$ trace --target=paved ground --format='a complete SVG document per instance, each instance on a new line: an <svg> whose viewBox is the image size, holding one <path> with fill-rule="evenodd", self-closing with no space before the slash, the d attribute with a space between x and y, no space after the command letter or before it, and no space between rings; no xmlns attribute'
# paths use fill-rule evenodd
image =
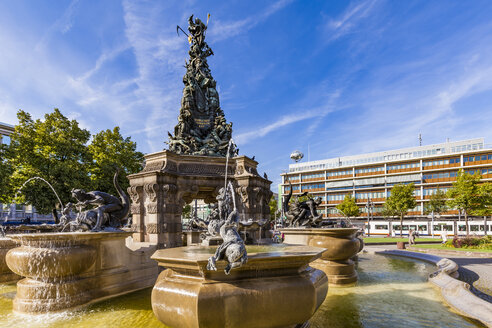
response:
<svg viewBox="0 0 492 328"><path fill-rule="evenodd" d="M473 253L469 253L463 254L462 252L450 251L446 251L445 254L436 250L427 249L426 253L448 258L459 265L459 280L466 282L470 285L470 291L482 299L491 303L492 303L492 255L473 255ZM396 245L381 245L373 246L365 244L365 249L367 250L396 249Z"/></svg>

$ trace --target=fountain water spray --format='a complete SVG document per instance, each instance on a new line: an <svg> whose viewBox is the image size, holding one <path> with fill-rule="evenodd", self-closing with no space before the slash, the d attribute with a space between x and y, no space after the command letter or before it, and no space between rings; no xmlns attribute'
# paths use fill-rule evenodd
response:
<svg viewBox="0 0 492 328"><path fill-rule="evenodd" d="M226 160L225 173L225 177L224 188L227 189L227 184L228 166L228 161L229 161L231 145L235 145L234 140L231 138L229 141L226 156Z"/></svg>
<svg viewBox="0 0 492 328"><path fill-rule="evenodd" d="M14 198L17 198L18 194L25 185L29 182L36 179L40 180L44 182L49 186L56 196L61 208L61 211L65 210L64 209L63 203L61 201L58 195L53 187L49 182L42 178L35 176L37 177L33 177L25 181L22 185L17 191Z"/></svg>

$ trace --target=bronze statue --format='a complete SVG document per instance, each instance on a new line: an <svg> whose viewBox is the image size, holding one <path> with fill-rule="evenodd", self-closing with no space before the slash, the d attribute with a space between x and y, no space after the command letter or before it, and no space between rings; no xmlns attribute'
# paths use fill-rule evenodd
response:
<svg viewBox="0 0 492 328"><path fill-rule="evenodd" d="M220 107L219 95L216 89L216 83L211 74L206 58L213 55L213 51L205 41L207 25L197 18L193 19L193 15L188 18L188 35L181 27L177 26L177 32L182 31L188 38L190 45L189 53L190 57L185 63L186 72L183 78L184 85L180 113L178 117L178 123L174 130L174 136L169 133L168 149L178 154L191 155L218 156L226 156L228 143L232 136L232 123L228 124ZM234 149L233 155L237 155L237 149Z"/></svg>
<svg viewBox="0 0 492 328"><path fill-rule="evenodd" d="M234 191L230 182L229 185L230 195L225 187L221 188L217 197L218 203L218 209L219 217L226 219L220 221L220 235L224 242L218 247L214 255L208 259L207 269L216 271L216 261L226 259L228 263L224 270L224 272L228 275L231 269L240 267L247 262L247 254L244 242L240 236L237 230L239 220L239 216L236 205L234 195ZM234 207L232 211L231 211L230 207L231 197Z"/></svg>
<svg viewBox="0 0 492 328"><path fill-rule="evenodd" d="M75 206L80 209L90 206L96 206L95 208L89 209L78 213L74 221L69 222L72 231L76 230L91 231L99 231L105 227L119 228L125 224L129 214L130 202L128 197L120 187L117 180L118 176L118 171L114 174L113 183L119 195L119 198L104 192L96 191L86 192L81 189L72 189L72 195L78 202Z"/></svg>
<svg viewBox="0 0 492 328"><path fill-rule="evenodd" d="M322 215L318 215L317 210L317 206L321 204L321 197L313 198L306 192L298 196L294 200L294 202L289 204L289 202L292 196L292 186L289 181L290 186L290 190L288 195L284 201L283 206L284 214L286 217L286 223L288 227L297 227L301 226L308 227L320 227L323 219ZM300 198L307 195L308 199L304 201L300 201Z"/></svg>

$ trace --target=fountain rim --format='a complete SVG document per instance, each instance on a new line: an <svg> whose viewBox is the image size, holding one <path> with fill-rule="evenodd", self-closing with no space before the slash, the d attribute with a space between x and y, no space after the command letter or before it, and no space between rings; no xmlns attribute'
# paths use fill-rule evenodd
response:
<svg viewBox="0 0 492 328"><path fill-rule="evenodd" d="M248 253L248 264L255 262L261 262L273 259L307 259L305 260L312 259L311 261L320 257L326 250L325 248L301 245L290 245L290 244L280 250L276 250L260 252ZM202 249L216 249L216 246L186 246L182 247L170 248L156 250L150 258L157 261L160 263L165 262L189 264L195 264L200 265L208 262L209 257L213 254L201 253L191 253L186 254L185 250Z"/></svg>
<svg viewBox="0 0 492 328"><path fill-rule="evenodd" d="M57 241L74 240L78 241L94 239L102 239L126 237L130 236L134 233L125 231L100 231L98 232L62 232L40 233L14 234L8 235L8 238L17 242L32 241Z"/></svg>
<svg viewBox="0 0 492 328"><path fill-rule="evenodd" d="M348 236L355 235L359 229L357 228L283 228L278 230L284 233L300 235L316 235L335 236L339 237L344 236Z"/></svg>

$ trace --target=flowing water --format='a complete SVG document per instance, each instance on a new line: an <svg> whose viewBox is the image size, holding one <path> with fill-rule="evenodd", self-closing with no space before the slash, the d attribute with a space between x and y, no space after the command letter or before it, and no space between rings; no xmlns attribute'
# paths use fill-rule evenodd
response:
<svg viewBox="0 0 492 328"><path fill-rule="evenodd" d="M428 274L436 270L434 266L414 260L377 255L361 254L358 269L360 281L356 287L330 288L326 300L310 321L313 328L330 327L372 327L377 328L412 327L482 327L453 312L443 304L440 294L427 281ZM151 289L147 289L94 304L78 312L74 311L45 315L20 315L12 313L12 301L15 295L15 284L0 285L0 327L25 328L66 327L70 328L115 327L165 327L153 315L150 299ZM259 248L253 251L264 251Z"/></svg>
<svg viewBox="0 0 492 328"><path fill-rule="evenodd" d="M17 191L14 197L14 199L16 199L18 194L27 183L33 180L40 180L46 183L51 189L57 198L58 202L59 202L61 211L63 211L64 207L57 193L53 187L49 182L42 178L35 176L37 177L33 177L25 181L22 185Z"/></svg>

